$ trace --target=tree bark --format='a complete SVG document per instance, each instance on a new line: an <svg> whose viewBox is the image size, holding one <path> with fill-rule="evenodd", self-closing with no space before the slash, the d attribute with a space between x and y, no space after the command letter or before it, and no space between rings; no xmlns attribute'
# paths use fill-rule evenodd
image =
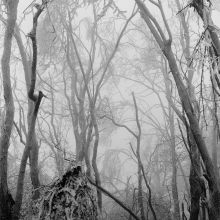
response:
<svg viewBox="0 0 220 220"><path fill-rule="evenodd" d="M200 199L203 192L204 189L205 191L205 187L203 185L203 180L200 178L201 174L201 170L200 163L201 163L200 159L200 155L198 151L198 149L194 140L193 137L192 133L190 131L190 137L188 138L190 141L189 145L190 147L190 154L191 160L190 175L189 180L190 184L191 204L190 220L198 220L200 211Z"/></svg>
<svg viewBox="0 0 220 220"><path fill-rule="evenodd" d="M1 61L2 69L3 86L4 92L4 96L6 108L6 113L3 125L1 130L0 149L0 219L4 220L11 219L13 204L14 206L14 201L9 191L7 181L7 166L8 152L11 133L13 124L14 114L14 105L11 86L10 73L10 59L11 55L12 39L14 32L15 25L17 17L17 12L18 0L9 0L6 2L7 14L8 15L5 34L4 39L4 46L3 53Z"/></svg>
<svg viewBox="0 0 220 220"><path fill-rule="evenodd" d="M31 150L29 155L30 167L30 172L31 180L34 192L32 194L32 199L35 200L39 199L40 195L39 189L40 185L39 174L38 162L39 150L39 145L37 140L35 131L34 131L32 139L32 143ZM29 119L29 124L31 121L31 119ZM33 113L33 110L32 111Z"/></svg>

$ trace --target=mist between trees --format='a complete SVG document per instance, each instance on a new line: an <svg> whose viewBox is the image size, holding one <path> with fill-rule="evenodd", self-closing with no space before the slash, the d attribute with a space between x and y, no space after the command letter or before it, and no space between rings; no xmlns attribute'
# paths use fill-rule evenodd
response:
<svg viewBox="0 0 220 220"><path fill-rule="evenodd" d="M137 0L118 1L114 0L50 0L34 1L2 0L0 8L1 77L0 122L1 127L0 150L0 220L82 219L123 220L220 220L219 142L220 50L220 30L218 25L220 4L217 0L195 0L191 1L177 0L151 0L147 1Z"/></svg>

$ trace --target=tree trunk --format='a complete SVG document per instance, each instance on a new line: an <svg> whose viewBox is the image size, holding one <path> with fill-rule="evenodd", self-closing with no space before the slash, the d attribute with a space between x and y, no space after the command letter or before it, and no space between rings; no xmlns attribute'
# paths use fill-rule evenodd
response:
<svg viewBox="0 0 220 220"><path fill-rule="evenodd" d="M36 134L34 133L32 141L32 146L31 151L29 156L30 162L30 169L31 179L34 190L33 197L32 197L34 200L39 198L40 194L38 189L40 185L39 176L38 164L39 146L37 141ZM29 88L30 82L31 84L31 79L30 66L25 51L21 37L19 28L16 24L15 32L14 36L15 36L20 53L22 61L25 77L27 93L28 95ZM28 115L27 119L28 123L28 127L30 127L30 122L32 113L34 109L34 103L30 100L28 100Z"/></svg>
<svg viewBox="0 0 220 220"><path fill-rule="evenodd" d="M189 143L190 149L191 160L190 175L189 180L190 184L191 204L190 220L198 220L199 216L200 208L200 201L201 195L203 191L206 189L201 187L203 187L202 182L203 184L201 177L200 179L201 174L200 167L200 155L197 147L194 140L193 141L193 136L194 135L190 134L190 142L192 143Z"/></svg>
<svg viewBox="0 0 220 220"><path fill-rule="evenodd" d="M24 179L27 161L28 158L31 150L33 137L35 133L35 127L37 115L41 100L43 96L42 92L40 90L38 99L35 105L35 106L31 119L31 125L28 132L28 135L24 151L22 156L20 168L18 178L17 189L15 201L15 206L13 216L14 216L13 218L14 220L18 220L19 219L19 215L22 202L23 192Z"/></svg>
<svg viewBox="0 0 220 220"><path fill-rule="evenodd" d="M141 126L139 121L138 112L138 108L135 96L133 92L132 91L132 95L135 108L135 118L138 130L138 135L136 135L137 145L137 149L136 154L137 152L138 166L138 202L140 210L141 220L145 220L144 203L143 197L142 182L142 166L140 153L141 141L141 133L142 135ZM144 176L144 171L143 174Z"/></svg>
<svg viewBox="0 0 220 220"><path fill-rule="evenodd" d="M181 220L180 219L181 214L180 212L179 201L178 197L177 178L177 163L178 161L176 157L176 151L175 130L174 117L174 113L172 109L171 105L169 101L172 97L171 90L171 85L169 77L168 79L167 66L165 69L162 64L162 70L164 78L166 91L166 96L168 100L168 108L169 112L168 119L170 124L169 129L169 131L167 130L168 135L170 133L169 137L170 139L171 152L172 166L172 190L173 204L174 208L173 219ZM186 184L186 189L187 187L187 183L185 180Z"/></svg>
<svg viewBox="0 0 220 220"><path fill-rule="evenodd" d="M13 215L13 220L18 220L20 215L20 211L22 203L23 194L24 180L25 173L28 157L32 159L30 156L33 145L33 139L35 136L35 127L37 116L41 101L44 95L43 94L40 90L38 95L34 94L36 81L36 77L37 57L37 42L36 37L37 21L45 6L46 2L43 2L42 4L34 15L33 22L33 26L32 31L27 35L32 39L33 54L31 70L31 76L30 85L29 89L28 94L29 99L34 102L34 107L30 117L29 115L30 122L29 120L29 125L26 143L24 151L22 157L19 172L17 185L17 189L15 201L15 205Z"/></svg>
<svg viewBox="0 0 220 220"><path fill-rule="evenodd" d="M211 46L209 47L210 59L212 59L212 66L214 72L215 68L220 74L219 64L220 50L220 41L217 33L215 28L213 28L213 23L211 15L211 1L207 1L205 2L198 0L192 1L192 5L199 15L203 21L205 29L206 29L205 36L206 40L212 39L211 40ZM211 166L209 167L213 169L212 174L207 177L210 178L210 176L216 176L216 182L214 179L214 184L210 186L210 181L208 178L210 194L209 215L209 219L211 219L215 220L220 219L220 193L219 178L219 174L216 168L217 156L217 151L216 154L213 158L213 164L212 168ZM218 82L219 81L218 76L219 74L218 74L214 73L215 78ZM216 141L216 137L214 137L213 143L214 142ZM215 152L216 150L215 145L213 149ZM205 164L207 171L208 171L207 167L205 162ZM215 177L211 177L211 179L214 178ZM216 136L215 134L212 135ZM216 145L215 143L212 144ZM212 95L215 96L215 94ZM215 120L212 121L215 122ZM215 130L214 133L216 132Z"/></svg>
<svg viewBox="0 0 220 220"><path fill-rule="evenodd" d="M218 119L216 96L215 92L214 90L212 96L213 108L211 113L212 119L212 158L214 166L215 172L218 173L218 142L218 126L217 117Z"/></svg>
<svg viewBox="0 0 220 220"><path fill-rule="evenodd" d="M196 144L194 140L193 135L189 128L187 128L188 132L187 136L188 144L190 148L190 155L189 155L191 160L190 175L189 180L190 184L191 204L190 220L198 220L200 211L200 201L201 195L204 189L202 189L203 185L202 186L203 181L201 178L200 155ZM197 118L199 118L199 111L195 95L194 86L193 88L192 82L194 71L191 69L193 64L191 61L190 42L189 26L188 25L185 18L186 16L183 12L179 13L180 18L180 22L183 28L181 36L181 43L182 49L184 52L185 59L187 63L188 70L187 71L188 75L187 78L188 92L189 96L194 103L194 110L196 113ZM178 11L182 10L179 0L176 0Z"/></svg>
<svg viewBox="0 0 220 220"><path fill-rule="evenodd" d="M141 165L141 161L138 160L138 202L141 216L141 220L145 220L145 216L144 207L143 198L142 183L142 174ZM140 153L137 152L137 155L140 159Z"/></svg>
<svg viewBox="0 0 220 220"><path fill-rule="evenodd" d="M176 151L175 149L176 145L175 140L174 123L174 115L172 111L171 112L171 107L169 104L169 111L170 129L171 146L172 164L172 170L173 168L172 177L172 194L174 206L174 213L173 218L176 220L180 220L180 214L179 201L178 196L177 179L177 168Z"/></svg>
<svg viewBox="0 0 220 220"><path fill-rule="evenodd" d="M11 219L12 210L14 203L14 201L8 189L7 178L7 168L8 150L10 143L10 138L13 124L14 114L14 105L11 86L10 73L10 60L12 43L12 39L14 32L15 25L17 17L17 12L18 0L8 0L6 5L8 18L7 21L5 34L4 39L4 46L2 58L1 62L2 68L3 85L6 110L6 113L3 125L1 130L0 149L0 219L2 220Z"/></svg>
<svg viewBox="0 0 220 220"><path fill-rule="evenodd" d="M220 218L220 203L219 196L220 198L219 183L219 174L215 174L214 167L212 161L210 157L204 140L199 127L199 123L195 113L193 109L191 100L190 99L186 89L181 79L177 65L171 48L171 44L169 43L168 43L163 50L164 53L168 60L170 68L177 86L177 87L182 104L188 118L193 135L193 137L195 141L200 153L206 168L207 173L207 177L211 194L210 193L211 201L211 208L210 212L213 213L212 218L213 220L217 219L216 220Z"/></svg>
<svg viewBox="0 0 220 220"><path fill-rule="evenodd" d="M37 140L35 130L32 139L32 143L31 150L29 155L30 167L30 172L31 180L34 191L32 195L32 199L35 200L39 199L40 195L39 189L40 185L39 176L38 162L39 150L39 146Z"/></svg>
<svg viewBox="0 0 220 220"><path fill-rule="evenodd" d="M92 123L94 127L95 134L95 138L93 151L92 164L95 175L95 177L96 185L101 186L101 181L100 176L97 165L97 156L99 140L99 133L98 126L95 114L95 107L93 101L91 101L90 106L91 117ZM101 212L102 210L102 192L97 187L97 191L98 205Z"/></svg>

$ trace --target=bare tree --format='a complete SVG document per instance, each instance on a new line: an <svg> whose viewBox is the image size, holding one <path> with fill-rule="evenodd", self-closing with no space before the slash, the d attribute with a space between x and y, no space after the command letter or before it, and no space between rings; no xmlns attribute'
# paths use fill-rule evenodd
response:
<svg viewBox="0 0 220 220"><path fill-rule="evenodd" d="M0 152L0 219L11 219L12 210L14 203L14 201L8 189L7 178L7 167L8 151L10 138L13 124L14 114L14 103L12 93L11 83L10 76L10 61L12 42L16 20L17 18L17 12L18 0L9 0L4 2L7 12L7 22L5 34L4 39L4 48L2 57L1 61L2 69L3 84L4 92L4 96L6 108L6 112L4 122L1 129Z"/></svg>
<svg viewBox="0 0 220 220"><path fill-rule="evenodd" d="M85 30L88 32L89 38L85 40L81 37L81 22L79 26L74 25L74 20L76 15L74 11L80 5L69 2L60 2L53 5L49 19L55 23L57 20L57 14L60 18L62 25L58 24L55 28L56 32L60 32L62 36L57 36L57 44L59 44L63 51L62 52L65 59L63 63L62 73L64 88L64 94L71 119L72 127L74 133L76 146L76 159L80 161L85 160L87 169L86 174L92 179L95 177L96 184L101 185L101 181L97 164L98 149L100 142L100 131L97 114L102 103L102 95L100 91L109 78L111 73L112 60L113 60L117 51L123 36L129 23L136 13L133 11L129 19L126 21L119 34L115 34L116 42L109 45L103 40L100 26L102 27L100 18L98 14L101 6L95 2L90 4L93 14L93 22L91 22L89 17L82 21L89 27ZM102 200L101 191L97 188L98 202L101 211L102 206ZM99 59L99 53L103 54ZM53 12L56 12L56 16L54 16ZM59 7L61 3L63 7Z"/></svg>
<svg viewBox="0 0 220 220"><path fill-rule="evenodd" d="M16 25L15 30L15 34L14 35L19 49L23 67L24 71L26 85L28 102L28 112L27 116L28 126L29 128L31 125L31 116L34 109L34 102L30 99L28 97L29 87L31 83L31 70L30 63L23 44L21 35L20 30L17 24ZM39 193L38 189L40 185L39 177L38 164L39 147L36 136L35 131L34 132L32 139L32 145L29 157L30 162L31 174L31 178L34 190L33 197L33 199L38 199L39 197ZM24 125L20 127L20 132L23 132L25 135L27 140L27 134L25 124L22 124Z"/></svg>
<svg viewBox="0 0 220 220"><path fill-rule="evenodd" d="M32 144L33 137L35 136L35 127L37 116L41 101L44 95L43 94L40 90L38 95L34 94L36 81L36 77L37 57L37 43L36 39L37 23L38 18L48 2L44 2L38 7L37 11L34 16L33 21L33 26L32 31L27 35L31 38L32 42L33 50L33 54L31 70L31 78L30 82L31 82L28 94L29 99L33 101L35 104L31 117L28 130L27 139L24 151L22 157L19 172L17 185L17 189L15 201L15 205L13 214L13 218L14 220L18 220L19 218L22 201L23 193L24 179L27 162L29 156L33 145Z"/></svg>

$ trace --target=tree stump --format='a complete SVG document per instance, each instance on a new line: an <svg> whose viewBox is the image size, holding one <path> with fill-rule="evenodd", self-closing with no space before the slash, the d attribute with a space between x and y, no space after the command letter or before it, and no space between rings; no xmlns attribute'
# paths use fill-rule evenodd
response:
<svg viewBox="0 0 220 220"><path fill-rule="evenodd" d="M76 163L72 163L70 167L64 175L60 178L49 185L44 187L41 197L35 205L36 215L35 219L42 220L62 220L66 219L71 220L98 220L98 215L96 198L94 195L92 187L89 186L87 179L84 173L81 165Z"/></svg>

